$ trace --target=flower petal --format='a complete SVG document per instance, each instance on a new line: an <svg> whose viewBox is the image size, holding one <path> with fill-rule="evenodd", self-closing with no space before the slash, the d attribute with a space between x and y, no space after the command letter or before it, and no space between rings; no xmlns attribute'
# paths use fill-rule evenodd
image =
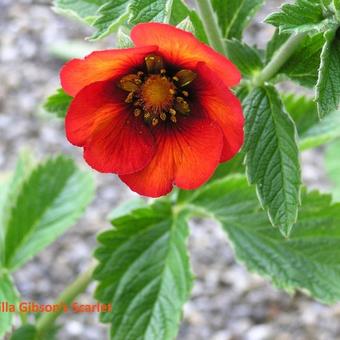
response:
<svg viewBox="0 0 340 340"><path fill-rule="evenodd" d="M157 46L143 46L143 47L120 49L114 49L94 52L82 59L74 59L65 64L62 69L60 74L61 84L66 93L73 96L84 87L90 84L98 81L102 81L122 76L127 73L136 66L143 64L145 56L150 53L157 51Z"/></svg>
<svg viewBox="0 0 340 340"><path fill-rule="evenodd" d="M97 82L86 87L79 92L71 104L65 119L65 127L68 140L73 144L80 146L84 146L84 157L88 164L98 171L102 172L122 174L127 174L139 171L145 167L150 161L154 154L154 139L150 132L141 119L137 119L128 111L120 92L112 82Z"/></svg>
<svg viewBox="0 0 340 340"><path fill-rule="evenodd" d="M240 82L241 76L237 68L226 58L198 40L190 33L170 25L158 23L143 23L135 26L131 32L131 37L136 46L156 45L160 48L158 50L170 63L183 68L195 69L197 62L205 62L213 71L217 72L219 76L227 86L232 86L236 85Z"/></svg>
<svg viewBox="0 0 340 340"><path fill-rule="evenodd" d="M158 129L156 135L156 152L154 157L146 168L137 173L120 177L132 190L142 195L153 197L158 197L166 194L170 192L174 183L181 188L191 190L197 188L209 179L218 165L220 160L223 143L223 139L221 131L218 126L209 119L188 117L180 120L176 126L166 125Z"/></svg>
<svg viewBox="0 0 340 340"><path fill-rule="evenodd" d="M239 151L244 141L244 118L241 104L237 97L228 89L216 74L209 69L205 63L199 63L196 70L198 73L197 81L193 83L195 94L198 104L195 109L195 110L204 112L206 116L207 116L218 124L223 131L224 139L224 144L221 161L222 162L229 160Z"/></svg>

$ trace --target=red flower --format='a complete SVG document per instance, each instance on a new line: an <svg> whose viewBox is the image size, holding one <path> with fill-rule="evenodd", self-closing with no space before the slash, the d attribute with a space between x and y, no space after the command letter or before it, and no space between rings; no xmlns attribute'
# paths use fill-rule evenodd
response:
<svg viewBox="0 0 340 340"><path fill-rule="evenodd" d="M208 180L219 164L232 158L239 150L243 142L243 130L244 120L240 103L228 88L239 83L240 75L235 66L227 59L196 39L192 34L165 24L147 23L135 26L130 35L136 47L94 52L84 59L75 59L67 63L61 71L61 81L63 89L74 98L66 116L66 134L69 141L73 144L84 148L84 157L89 165L100 172L115 173L134 191L146 196L157 197L169 193L174 184L183 189L195 189Z"/></svg>

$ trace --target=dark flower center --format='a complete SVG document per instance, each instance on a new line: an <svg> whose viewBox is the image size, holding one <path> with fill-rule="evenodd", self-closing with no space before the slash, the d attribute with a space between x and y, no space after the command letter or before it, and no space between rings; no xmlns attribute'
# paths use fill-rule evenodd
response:
<svg viewBox="0 0 340 340"><path fill-rule="evenodd" d="M190 94L186 87L198 76L193 71L189 70L183 69L173 74L168 73L167 69L165 68L163 58L157 55L152 54L145 57L145 66L143 70L136 73L132 73L125 76L120 79L118 85L123 90L128 92L125 102L131 104L133 108L134 117L142 116L145 122L152 126L156 126L162 121L164 122L169 121L175 124L180 115L185 116L189 115L191 110L188 101Z"/></svg>

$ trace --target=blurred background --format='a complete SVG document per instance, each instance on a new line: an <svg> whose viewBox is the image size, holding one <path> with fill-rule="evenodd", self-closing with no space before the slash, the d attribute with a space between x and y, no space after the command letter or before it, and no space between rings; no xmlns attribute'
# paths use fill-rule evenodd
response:
<svg viewBox="0 0 340 340"><path fill-rule="evenodd" d="M340 304L328 307L299 294L292 296L278 290L265 280L249 272L241 265L237 264L224 234L212 222L196 222L191 224L192 233L190 238L191 258L196 280L191 299L185 306L182 326L178 339L183 340L244 340L260 340L265 339L288 340L294 339L323 340L340 339ZM64 153L76 158L81 166L85 167L80 150L68 144L65 138L62 122L44 113L41 107L42 100L59 86L58 72L64 61L59 56L67 51L71 55L78 50L76 42L91 34L91 30L79 23L55 14L47 1L41 0L24 1L0 0L0 172L8 172L13 169L20 150L25 149L31 150L40 159L54 153ZM24 300L33 300L40 303L51 303L67 284L71 283L76 276L87 267L96 244L95 237L98 232L109 227L107 216L116 205L130 198L134 195L112 175L95 175L97 184L97 195L82 220L55 243L43 252L15 275L16 282ZM97 314L68 315L61 317L62 327L57 338L69 340L101 340L106 338L107 328L99 323ZM328 186L323 165L323 153L322 149L302 153L304 182L310 187L327 190ZM267 15L285 1L279 0L269 0L246 33L246 42L263 47L274 31L272 27L261 22ZM114 47L114 37L88 46L89 50ZM92 303L93 283L85 293L77 299L82 303Z"/></svg>

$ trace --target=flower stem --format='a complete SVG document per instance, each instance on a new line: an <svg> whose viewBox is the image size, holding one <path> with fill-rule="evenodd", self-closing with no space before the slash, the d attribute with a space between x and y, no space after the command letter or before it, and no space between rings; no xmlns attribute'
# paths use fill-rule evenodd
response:
<svg viewBox="0 0 340 340"><path fill-rule="evenodd" d="M93 271L94 271L95 266L94 264L89 267L89 269L84 272L69 286L63 291L54 303L57 304L61 304L63 303L67 305L71 304L78 295L85 291L88 286L92 280ZM37 332L37 337L38 339L47 331L51 328L58 317L63 313L63 309L57 310L59 311L43 314L37 322L36 326Z"/></svg>
<svg viewBox="0 0 340 340"><path fill-rule="evenodd" d="M201 18L211 46L217 51L225 55L225 47L223 42L223 38L219 27L217 22L217 18L215 14L211 4L211 0L196 0L197 5L199 12Z"/></svg>
<svg viewBox="0 0 340 340"><path fill-rule="evenodd" d="M253 82L254 86L260 86L274 77L287 60L291 57L301 43L305 37L307 33L298 33L300 34L293 35L284 43L274 55L273 57L263 70L256 76Z"/></svg>

